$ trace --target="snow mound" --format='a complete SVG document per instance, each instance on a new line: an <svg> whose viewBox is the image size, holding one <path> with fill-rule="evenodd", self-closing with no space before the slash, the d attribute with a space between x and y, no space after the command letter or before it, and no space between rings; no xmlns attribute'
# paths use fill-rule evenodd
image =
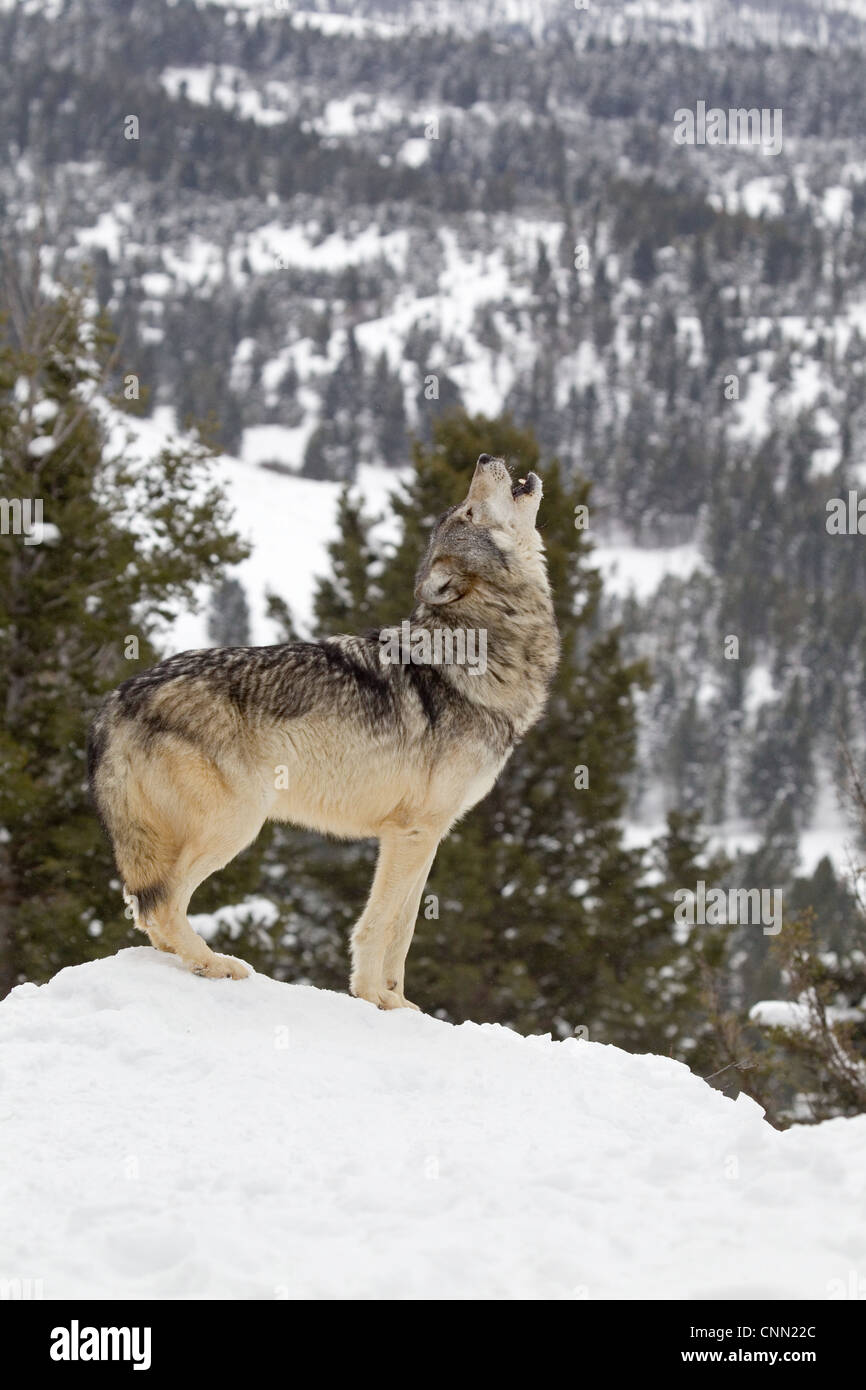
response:
<svg viewBox="0 0 866 1390"><path fill-rule="evenodd" d="M499 1026L451 1025L408 1011L384 1013L351 998L255 976L244 982L200 980L183 970L176 960L144 947L60 972L47 986L21 985L0 1006L0 1106L5 1141L0 1159L0 1279L41 1279L45 1297L176 1298L828 1298L866 1264L866 1116L777 1134L750 1100L731 1102L675 1061L584 1041L519 1036Z"/></svg>

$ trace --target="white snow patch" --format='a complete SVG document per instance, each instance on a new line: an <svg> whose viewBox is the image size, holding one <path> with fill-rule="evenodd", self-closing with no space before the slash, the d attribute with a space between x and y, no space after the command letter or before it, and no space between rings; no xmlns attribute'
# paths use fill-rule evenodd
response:
<svg viewBox="0 0 866 1390"><path fill-rule="evenodd" d="M31 419L38 425L47 424L56 418L59 407L57 401L48 397L44 397L34 402L30 409Z"/></svg>
<svg viewBox="0 0 866 1390"><path fill-rule="evenodd" d="M850 222L851 217L852 194L851 189L836 185L827 189L823 195L821 207L824 220L829 224L835 226Z"/></svg>
<svg viewBox="0 0 866 1390"><path fill-rule="evenodd" d="M412 168L418 168L429 160L430 154L431 141L424 138L410 138L405 141L398 152L398 161Z"/></svg>
<svg viewBox="0 0 866 1390"><path fill-rule="evenodd" d="M369 225L347 235L335 233L314 244L311 229L298 225L286 227L271 223L254 230L245 247L232 253L239 261L245 252L254 272L262 274L279 269L291 267L330 271L382 257L392 262L396 268L405 268L409 237L405 229L383 234L376 225Z"/></svg>
<svg viewBox="0 0 866 1390"><path fill-rule="evenodd" d="M55 446L55 439L50 435L41 435L31 439L28 445L28 455L35 459L42 459L52 452Z"/></svg>
<svg viewBox="0 0 866 1390"><path fill-rule="evenodd" d="M160 300L168 296L171 292L173 284L172 277L163 271L152 271L142 275L141 284L144 295L149 299Z"/></svg>
<svg viewBox="0 0 866 1390"><path fill-rule="evenodd" d="M783 1027L791 1032L809 1032L814 1028L812 1012L805 1001L765 1000L754 1004L749 1012L750 1019L758 1025L766 1027ZM831 1025L861 1021L863 1017L862 1011L855 1008L830 1005L826 1009L826 1016Z"/></svg>
<svg viewBox="0 0 866 1390"><path fill-rule="evenodd" d="M254 897L236 905L228 905L208 914L189 914L189 920L194 930L206 940L210 940L220 928L227 929L232 937L236 938L243 929L251 925L272 926L279 919L279 909L268 898Z"/></svg>
<svg viewBox="0 0 866 1390"><path fill-rule="evenodd" d="M763 663L756 663L748 672L743 705L747 715L752 716L765 704L776 699L777 695L772 678L772 674L768 666Z"/></svg>
<svg viewBox="0 0 866 1390"><path fill-rule="evenodd" d="M297 471L301 466L304 448L309 431L306 426L291 428L279 425L261 425L244 430L241 451L242 462L250 465L279 464Z"/></svg>
<svg viewBox="0 0 866 1390"><path fill-rule="evenodd" d="M188 100L198 105L214 105L262 125L272 125L284 123L295 108L287 83L268 82L262 91L251 86L249 76L243 69L226 64L208 64L196 67L169 67L163 70L159 81L174 100L183 92Z"/></svg>
<svg viewBox="0 0 866 1390"><path fill-rule="evenodd" d="M774 389L765 370L746 368L738 371L740 399L731 405L736 413L731 433L736 438L760 439L767 433L772 405Z"/></svg>
<svg viewBox="0 0 866 1390"><path fill-rule="evenodd" d="M172 958L143 947L62 971L46 986L21 985L0 1006L5 1141L0 1156L2 1279L38 1269L46 1298L678 1299L828 1297L831 1282L866 1264L866 1115L777 1133L747 1097L732 1102L668 1057L636 1056L591 1041L524 1037L496 1025L452 1025L409 1011L385 1013L349 997L254 976L243 982L196 979ZM739 1180L729 1180L731 1155L738 1159Z"/></svg>
<svg viewBox="0 0 866 1390"><path fill-rule="evenodd" d="M128 235L124 222L131 216L131 206L127 204L118 204L113 211L101 213L94 226L77 230L77 241L83 246L104 249L111 260L116 262L120 258L123 239Z"/></svg>
<svg viewBox="0 0 866 1390"><path fill-rule="evenodd" d="M363 37L367 35L378 37L394 37L401 31L398 26L384 21L340 13L305 10L295 10L292 15L292 25L298 29L309 28L317 29L327 37L346 35L350 37ZM276 0L276 8L286 11L290 8L286 0ZM247 3L255 4L257 0L247 0Z"/></svg>
<svg viewBox="0 0 866 1390"><path fill-rule="evenodd" d="M631 545L612 545L598 543L592 553L592 559L602 573L606 594L624 597L631 593L641 600L653 595L667 574L686 579L704 566L699 547L693 543L663 548L647 548Z"/></svg>
<svg viewBox="0 0 866 1390"><path fill-rule="evenodd" d="M728 201L728 212L743 210L749 217L758 218L762 216L777 217L782 215L784 205L780 190L781 180L768 175L749 180Z"/></svg>

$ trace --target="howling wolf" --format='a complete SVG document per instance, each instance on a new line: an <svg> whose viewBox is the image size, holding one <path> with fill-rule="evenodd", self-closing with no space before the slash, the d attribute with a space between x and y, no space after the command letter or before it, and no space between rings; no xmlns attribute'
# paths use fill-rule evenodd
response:
<svg viewBox="0 0 866 1390"><path fill-rule="evenodd" d="M249 971L239 960L215 954L192 928L185 913L195 888L252 842L267 819L289 822L342 837L379 839L379 857L368 902L352 933L351 993L383 1008L414 1007L404 996L405 963L422 894L439 842L457 820L489 792L517 742L540 717L557 660L559 644L541 539L535 525L543 485L533 472L514 486L502 458L480 455L466 499L439 517L415 581L415 608L408 625L413 650L443 651L437 628L486 633L485 669L446 662L390 661L378 633L268 646L200 650L179 654L124 682L104 703L91 729L88 750L89 782L139 928L201 976L243 978Z"/></svg>

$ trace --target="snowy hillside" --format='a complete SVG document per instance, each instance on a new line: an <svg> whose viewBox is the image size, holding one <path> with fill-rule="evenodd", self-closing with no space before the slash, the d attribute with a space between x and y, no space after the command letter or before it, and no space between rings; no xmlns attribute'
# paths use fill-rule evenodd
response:
<svg viewBox="0 0 866 1390"><path fill-rule="evenodd" d="M655 835L671 808L693 808L732 853L769 845L774 880L812 869L827 846L845 869L849 787L840 769L839 728L866 758L866 652L857 641L866 556L856 537L827 534L827 504L863 486L866 442L866 264L860 230L866 199L863 0L630 1L618 6L539 0L200 1L139 0L119 9L89 0L0 0L0 37L9 79L0 93L0 192L5 236L29 246L45 213L43 261L57 279L88 277L121 342L118 379L143 424L207 420L227 461L218 468L256 552L239 573L252 610L253 641L271 640L265 590L285 597L299 626L309 631L313 574L322 572L340 483L354 480L374 512L408 460L412 436L429 444L436 421L458 406L533 427L544 453L593 482L591 526L606 581L606 617L623 622L628 653L651 661L655 686L640 706L641 732L628 820ZM743 140L683 147L673 138L678 112L702 100L780 113L780 147ZM200 645L205 623L184 614L170 645ZM738 666L718 654L728 633L739 638Z"/></svg>
<svg viewBox="0 0 866 1390"><path fill-rule="evenodd" d="M146 947L61 972L47 986L22 985L0 1007L0 1108L3 1124L0 1278L42 1278L45 1298L352 1298L833 1298L866 1262L866 1116L780 1134L764 1122L754 1102L728 1100L676 1062L583 1041L521 1037L497 1026L450 1025L408 1011L386 1014L346 997L255 977L244 983L201 981Z"/></svg>
<svg viewBox="0 0 866 1390"><path fill-rule="evenodd" d="M671 37L700 45L730 39L796 44L825 43L841 32L846 38L861 31L864 18L863 0L731 0L723 7L706 0L631 0L615 6L590 4L588 0L572 0L586 31L617 44L636 38ZM350 5L330 0L296 4L291 0L212 0L250 23L286 15L300 29L311 27L328 34L398 33L407 28L473 33L480 30L507 33L523 29L538 37L562 27L563 0L359 0Z"/></svg>

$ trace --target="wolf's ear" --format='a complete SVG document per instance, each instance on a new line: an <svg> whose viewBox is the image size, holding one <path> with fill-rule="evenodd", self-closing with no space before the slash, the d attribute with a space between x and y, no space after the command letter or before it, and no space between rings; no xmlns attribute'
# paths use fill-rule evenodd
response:
<svg viewBox="0 0 866 1390"><path fill-rule="evenodd" d="M462 596L466 587L464 578L459 574L453 561L448 557L438 557L429 564L425 563L417 574L414 594L417 601L433 606L448 603Z"/></svg>

